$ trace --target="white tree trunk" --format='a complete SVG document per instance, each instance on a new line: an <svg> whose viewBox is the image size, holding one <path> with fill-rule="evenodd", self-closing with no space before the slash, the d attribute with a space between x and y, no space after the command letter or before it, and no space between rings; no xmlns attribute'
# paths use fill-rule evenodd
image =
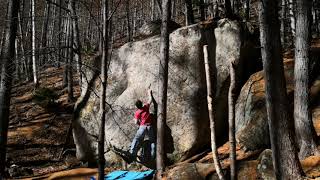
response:
<svg viewBox="0 0 320 180"><path fill-rule="evenodd" d="M220 162L218 158L218 154L217 150L216 141L215 127L214 110L213 103L214 105L214 94L213 89L211 83L212 80L211 79L210 67L208 57L208 46L206 45L204 46L203 47L204 58L205 64L206 77L207 91L207 99L210 124L211 134L211 146L213 159L215 168L217 173L220 180L224 180L225 178L222 172L222 170Z"/></svg>
<svg viewBox="0 0 320 180"><path fill-rule="evenodd" d="M38 86L37 67L36 60L36 53L35 55L36 48L36 44L35 40L36 42L35 25L35 0L31 0L31 22L32 30L31 34L32 38L32 59L33 75L33 80L36 87Z"/></svg>
<svg viewBox="0 0 320 180"><path fill-rule="evenodd" d="M296 21L295 16L294 1L292 0L287 1L289 2L289 8L290 24L292 36L295 36L296 28Z"/></svg>

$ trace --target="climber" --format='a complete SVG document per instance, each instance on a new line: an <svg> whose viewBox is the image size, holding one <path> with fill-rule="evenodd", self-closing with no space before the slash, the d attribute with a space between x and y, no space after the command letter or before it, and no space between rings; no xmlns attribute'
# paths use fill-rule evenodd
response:
<svg viewBox="0 0 320 180"><path fill-rule="evenodd" d="M154 132L152 126L152 116L149 111L150 106L153 101L153 97L151 88L148 90L149 98L149 102L143 105L142 101L141 100L137 100L135 104L138 109L136 111L134 115L134 120L137 125L139 125L139 128L131 144L130 150L129 151L133 159L137 158L136 157L139 145L144 139L145 133L148 136L151 143L151 156L154 160L155 156L155 139Z"/></svg>

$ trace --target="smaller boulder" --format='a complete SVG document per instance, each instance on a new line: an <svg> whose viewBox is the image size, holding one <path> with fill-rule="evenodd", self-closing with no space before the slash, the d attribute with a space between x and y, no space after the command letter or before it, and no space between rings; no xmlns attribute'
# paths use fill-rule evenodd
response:
<svg viewBox="0 0 320 180"><path fill-rule="evenodd" d="M142 37L148 37L160 34L161 32L161 19L153 21L145 22L139 30L139 35ZM178 23L175 22L170 20L168 24L169 32L172 32L177 29L181 27Z"/></svg>

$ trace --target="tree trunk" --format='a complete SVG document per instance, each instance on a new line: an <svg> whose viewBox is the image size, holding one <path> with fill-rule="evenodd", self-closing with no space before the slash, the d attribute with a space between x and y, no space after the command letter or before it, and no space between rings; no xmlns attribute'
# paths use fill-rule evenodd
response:
<svg viewBox="0 0 320 180"><path fill-rule="evenodd" d="M15 71L16 78L19 82L21 79L21 75L20 66L21 62L20 64L20 58L18 56L19 52L18 54L18 50L19 44L17 43L19 43L17 38L16 37L15 44L15 59L14 57L15 61L15 66L16 64Z"/></svg>
<svg viewBox="0 0 320 180"><path fill-rule="evenodd" d="M192 0L185 0L185 8L186 14L185 12L186 16L186 25L190 25L195 23L194 18L192 3Z"/></svg>
<svg viewBox="0 0 320 180"><path fill-rule="evenodd" d="M128 42L131 42L132 40L132 33L130 19L130 0L126 0L126 10L127 26L127 32Z"/></svg>
<svg viewBox="0 0 320 180"><path fill-rule="evenodd" d="M249 22L250 18L250 0L246 0L246 5L245 14L246 16L245 15L246 22Z"/></svg>
<svg viewBox="0 0 320 180"><path fill-rule="evenodd" d="M225 0L225 5L226 17L230 18L233 14L230 0Z"/></svg>
<svg viewBox="0 0 320 180"><path fill-rule="evenodd" d="M289 105L286 90L286 88L281 50L278 11L278 0L261 0L259 12L260 34L261 49L265 81L266 103L268 119L270 139L272 151L273 164L275 173L277 179L295 179L297 180L302 179L302 173L296 149L294 145L293 129L294 129L292 117L288 109Z"/></svg>
<svg viewBox="0 0 320 180"><path fill-rule="evenodd" d="M1 67L2 71L1 70L0 89L0 178L5 176L4 169L5 171L6 159L7 135L8 129L10 109L11 90L12 82L12 75L14 71L14 63L13 58L14 60L15 46L15 40L17 32L17 25L18 15L20 0L10 0L8 4L8 8L6 26L6 30L4 44L3 55Z"/></svg>
<svg viewBox="0 0 320 180"><path fill-rule="evenodd" d="M315 139L316 137L316 133L314 129L311 115L311 111L309 107L309 62L310 52L309 54L311 39L311 12L312 0L297 0L297 24L296 28L295 51L295 65L294 72L295 80L294 103L294 111L295 129L299 146L300 147L299 156L300 159L303 159L309 156L319 154L316 143Z"/></svg>
<svg viewBox="0 0 320 180"><path fill-rule="evenodd" d="M49 32L48 30L49 20L51 13L51 4L52 3L48 2L46 4L46 12L44 14L45 20L44 18L42 33L41 44L41 48L40 48L42 53L42 57L41 64L44 64L47 59L48 59L47 50L47 39Z"/></svg>
<svg viewBox="0 0 320 180"><path fill-rule="evenodd" d="M162 24L161 28L160 47L160 55L159 78L159 98L160 96L159 106L157 126L157 148L156 167L158 171L157 174L157 179L160 180L164 171L165 165L164 160L166 156L164 148L164 141L165 143L164 136L164 130L166 122L167 108L167 97L168 77L168 73L169 51L169 38L168 23L170 19L170 14L171 0L163 0L162 7L163 12L162 13Z"/></svg>
<svg viewBox="0 0 320 180"><path fill-rule="evenodd" d="M174 0L172 1L171 14L172 18L170 18L174 21L176 17L176 11L177 13L176 9L177 10L176 4L176 0Z"/></svg>
<svg viewBox="0 0 320 180"><path fill-rule="evenodd" d="M288 0L289 5L289 9L290 23L291 31L293 38L295 35L296 30L296 26L295 11L295 6L294 2L296 2L292 0Z"/></svg>
<svg viewBox="0 0 320 180"><path fill-rule="evenodd" d="M32 58L33 80L35 87L39 86L38 85L38 78L37 71L36 54L36 42L35 23L35 0L31 0L31 23L32 29L31 33L32 39Z"/></svg>
<svg viewBox="0 0 320 180"><path fill-rule="evenodd" d="M73 92L73 66L72 68L73 62L73 42L74 42L73 38L73 34L71 22L72 15L70 10L68 14L66 26L66 36L67 44L66 42L67 47L66 52L66 57L68 60L66 65L67 75L67 84L68 98L68 102L73 102L73 97L74 99ZM72 9L70 0L68 3L68 9L71 10Z"/></svg>
<svg viewBox="0 0 320 180"><path fill-rule="evenodd" d="M61 58L62 53L60 52L62 52L61 48L62 42L61 43L62 39L62 32L61 34L62 30L62 9L63 5L62 0L59 0L59 10L58 25L58 58L57 58L58 60L57 65L58 63L58 67L60 67L60 63L62 62L62 56Z"/></svg>
<svg viewBox="0 0 320 180"><path fill-rule="evenodd" d="M67 87L68 85L68 69L69 57L68 59L69 53L69 41L68 30L69 22L69 18L65 18L63 24L63 31L65 34L65 36L63 38L63 44L65 47L66 48L62 48L64 56L63 55L64 64L63 69L64 67L63 76L63 87Z"/></svg>
<svg viewBox="0 0 320 180"><path fill-rule="evenodd" d="M314 0L313 6L314 14L314 21L313 21L315 28L315 32L318 37L320 36L319 21L319 9L320 7L317 6L317 2L318 4L317 0Z"/></svg>
<svg viewBox="0 0 320 180"><path fill-rule="evenodd" d="M20 13L18 13L18 21L19 19L18 24L17 31L19 32L18 35L20 36L16 37L19 39L20 43L21 58L20 62L21 61L23 65L22 64L23 68L23 72L26 78L27 81L30 73L29 72L29 71L27 59L25 55L24 40L23 35L24 37L23 33L24 34L22 30L22 22Z"/></svg>
<svg viewBox="0 0 320 180"><path fill-rule="evenodd" d="M76 11L76 6L75 8L76 2L76 0L71 0L71 14L72 20L73 38L73 42L72 44L74 52L74 56L76 63L77 70L79 77L79 82L81 87L82 78L82 74L81 70L82 62L81 51L82 47L81 45L79 29L78 22L78 17Z"/></svg>
<svg viewBox="0 0 320 180"><path fill-rule="evenodd" d="M156 16L155 13L156 15L155 11L156 7L156 3L155 0L151 0L151 19L152 21L156 20ZM135 21L135 20L136 19L132 20Z"/></svg>
<svg viewBox="0 0 320 180"><path fill-rule="evenodd" d="M162 5L162 1L158 0L156 0L156 2L158 9L157 7L158 11L158 13L161 17L162 16L162 12L163 10Z"/></svg>
<svg viewBox="0 0 320 180"><path fill-rule="evenodd" d="M239 15L239 4L238 0L232 0L232 4L233 14L238 15Z"/></svg>
<svg viewBox="0 0 320 180"><path fill-rule="evenodd" d="M281 7L282 5L281 10L281 42L284 48L285 46L286 48L286 25L287 9L287 3L286 5L287 0L281 0Z"/></svg>
<svg viewBox="0 0 320 180"><path fill-rule="evenodd" d="M216 144L215 125L214 112L213 101L214 103L213 96L214 92L211 84L212 80L211 79L210 67L208 57L208 47L206 44L203 48L205 64L206 77L207 89L207 98L209 117L210 121L211 137L211 145L213 157L213 159L216 171L220 180L224 180L225 178L223 172L222 174L222 170L220 162L218 158L218 153Z"/></svg>
<svg viewBox="0 0 320 180"><path fill-rule="evenodd" d="M100 120L101 123L100 128L98 146L98 155L99 161L98 165L99 171L99 180L104 180L104 169L105 163L104 152L105 132L106 110L106 104L105 102L106 98L107 68L108 46L108 22L109 24L108 17L108 0L103 0L102 2L102 6L103 10L102 17L103 22L102 23L102 28L103 32L102 37L102 48L101 69L101 85L100 106L100 115L101 113Z"/></svg>
<svg viewBox="0 0 320 180"><path fill-rule="evenodd" d="M58 60L53 56L52 55L52 47L55 47L55 44L54 44L56 41L57 40L54 35L55 29L55 19L57 18L56 13L56 6L53 6L51 12L52 12L51 17L52 19L49 18L48 28L47 43L46 43L49 48L49 52L47 56L49 61L53 61L53 59L55 63ZM57 4L57 0L52 1Z"/></svg>
<svg viewBox="0 0 320 180"><path fill-rule="evenodd" d="M204 0L199 0L200 15L200 20L203 21L206 19L205 14Z"/></svg>
<svg viewBox="0 0 320 180"><path fill-rule="evenodd" d="M236 167L236 146L235 127L235 113L236 89L236 81L235 68L233 62L231 62L229 66L230 78L230 85L228 95L228 107L229 115L228 113L229 123L229 133L230 153L230 178L231 180L235 180L237 176Z"/></svg>

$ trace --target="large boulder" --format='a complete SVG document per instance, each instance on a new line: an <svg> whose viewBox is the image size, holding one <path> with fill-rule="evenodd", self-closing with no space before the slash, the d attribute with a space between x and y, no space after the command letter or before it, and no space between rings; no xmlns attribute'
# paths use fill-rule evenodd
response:
<svg viewBox="0 0 320 180"><path fill-rule="evenodd" d="M265 96L265 82L263 76L263 71L255 73L251 76L247 82L242 88L241 92L238 98L236 105L235 113L236 129L236 135L237 141L244 149L254 150L267 147L270 147L269 133L266 109ZM310 78L314 81L310 91L311 101L311 109L313 109L313 119L315 127L319 129L317 132L320 132L318 119L317 108L317 104L312 102L320 102L316 100L319 99L320 91L320 84L316 77L319 79L319 75L320 75L318 70L319 60L318 61L319 54L313 53L312 67L310 71L312 75ZM286 86L289 99L290 103L290 109L293 109L294 78L294 62L291 58L284 61L284 66L286 82Z"/></svg>
<svg viewBox="0 0 320 180"><path fill-rule="evenodd" d="M178 29L170 34L170 49L168 93L166 150L170 155L171 159L175 161L187 158L210 144L210 133L206 99L206 87L202 48L204 44L209 44L209 61L215 66L214 71L217 79L216 104L217 112L216 125L218 137L226 133L227 120L226 119L227 109L223 108L227 103L228 74L228 67L232 59L237 67L242 63L240 56L241 45L240 30L238 23L228 20L221 20L215 29L213 22L205 25L194 25ZM108 73L107 98L107 103L108 110L106 122L106 159L110 162L116 162L117 158L108 147L124 150L128 150L131 142L138 127L132 121L135 108L133 102L137 99L147 100L147 89L150 83L154 93L154 97L158 102L159 72L159 36L154 36L144 40L126 44L118 49L113 51ZM96 72L88 71L88 78L84 81L82 94L76 106L79 111L75 119L73 133L78 158L87 161L93 160L97 153L97 140L100 123L99 118L99 90L100 82ZM170 145L170 138L174 140ZM92 83L96 78L96 84Z"/></svg>

